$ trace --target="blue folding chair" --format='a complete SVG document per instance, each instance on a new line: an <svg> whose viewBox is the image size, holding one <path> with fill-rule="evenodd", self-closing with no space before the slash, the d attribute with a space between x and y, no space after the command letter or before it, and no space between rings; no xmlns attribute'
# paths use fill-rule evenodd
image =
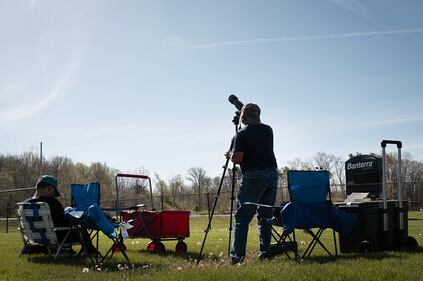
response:
<svg viewBox="0 0 423 281"><path fill-rule="evenodd" d="M65 208L65 214L74 222L89 230L90 238L92 240L96 239L96 248L98 251L99 237L99 232L100 230L113 241L113 244L104 256L100 254L101 262L111 254L110 257L119 250L128 262L130 261L125 252L125 247L123 243L123 239L121 234L116 232L116 230L120 225L116 223L111 223L99 205L100 201L100 185L97 181L93 183L85 184L71 184L71 203L73 208ZM98 255L96 258L98 264Z"/></svg>
<svg viewBox="0 0 423 281"><path fill-rule="evenodd" d="M321 246L328 255L332 256L332 254L320 239L324 231L329 228L332 228L335 255L338 255L336 240L335 231L343 233L351 233L354 225L354 219L351 215L336 208L332 203L329 181L330 175L328 171L288 171L288 188L291 202L285 205L281 212L281 223L284 229L281 237L286 237L292 233L296 245L295 234L295 229L301 229L313 238L304 253L302 254L301 259L309 257L317 244ZM299 257L297 250L295 258Z"/></svg>
<svg viewBox="0 0 423 281"><path fill-rule="evenodd" d="M325 252L332 256L332 254L320 239L325 229L332 227L335 255L338 256L335 231L342 233L351 233L353 229L354 219L351 215L336 208L332 203L330 191L329 179L330 175L328 171L288 171L288 189L290 196L290 202L282 204L281 206L274 206L273 218L267 221L272 229L272 236L276 242L271 245L271 251L273 255L284 253L290 258L288 252L291 251L295 253L295 259L303 259L309 257L317 244L321 246ZM300 256L298 252L298 245L295 233L295 229L301 229L313 238L304 253ZM279 233L275 227L283 227L283 232ZM259 206L262 207L272 207L270 206Z"/></svg>

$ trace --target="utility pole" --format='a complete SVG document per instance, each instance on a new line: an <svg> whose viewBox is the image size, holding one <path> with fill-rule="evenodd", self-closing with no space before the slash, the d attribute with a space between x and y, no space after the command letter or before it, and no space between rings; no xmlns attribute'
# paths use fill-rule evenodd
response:
<svg viewBox="0 0 423 281"><path fill-rule="evenodd" d="M42 151L43 147L43 143L41 141L40 143L40 174L43 174L43 157L42 153L43 155Z"/></svg>

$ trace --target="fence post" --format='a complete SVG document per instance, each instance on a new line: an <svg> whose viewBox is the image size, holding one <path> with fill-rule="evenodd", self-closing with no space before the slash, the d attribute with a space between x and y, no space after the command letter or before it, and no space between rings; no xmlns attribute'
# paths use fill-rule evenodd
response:
<svg viewBox="0 0 423 281"><path fill-rule="evenodd" d="M208 191L206 195L207 195L207 201L208 215L208 219L210 219L210 194Z"/></svg>
<svg viewBox="0 0 423 281"><path fill-rule="evenodd" d="M9 206L9 201L6 206L6 233L8 233L9 227L9 217L10 213Z"/></svg>

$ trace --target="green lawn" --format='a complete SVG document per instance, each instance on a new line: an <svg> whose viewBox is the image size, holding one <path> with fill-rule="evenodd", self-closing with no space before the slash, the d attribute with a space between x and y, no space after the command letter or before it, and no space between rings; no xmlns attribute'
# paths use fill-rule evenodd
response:
<svg viewBox="0 0 423 281"><path fill-rule="evenodd" d="M118 270L118 264L123 265L125 260L120 254L102 265L101 272L93 268L88 259L84 260L63 256L55 260L44 255L18 257L22 242L19 234L14 226L12 232L7 235L1 227L0 240L0 248L2 252L0 262L0 280L155 280L297 280L408 280L423 280L423 250L415 253L405 252L389 252L361 255L356 254L346 255L340 255L339 259L326 257L318 247L312 258L298 263L283 256L279 256L272 260L261 262L256 259L258 243L256 225L251 225L248 246L249 255L245 263L239 266L230 266L227 259L228 239L228 217L217 217L213 221L213 227L206 244L204 261L197 267L195 261L198 255L204 234L203 230L207 223L207 217L191 217L191 237L186 240L188 247L188 255L174 255L174 247L176 243L171 241L164 243L169 253L161 256L146 252L147 239L126 239L127 250L131 263L128 269ZM409 231L418 241L423 246L423 215L417 212L410 213ZM299 231L297 237L302 250L306 246L308 239ZM110 244L104 236L101 240L101 249L105 251ZM330 236L328 231L323 240L328 240ZM89 272L83 273L84 268L89 268Z"/></svg>

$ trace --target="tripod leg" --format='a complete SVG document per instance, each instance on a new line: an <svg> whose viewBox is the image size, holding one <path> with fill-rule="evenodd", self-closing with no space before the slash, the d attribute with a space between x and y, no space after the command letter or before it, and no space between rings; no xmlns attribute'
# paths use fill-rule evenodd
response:
<svg viewBox="0 0 423 281"><path fill-rule="evenodd" d="M208 233L210 230L212 221L216 207L221 191L221 190L230 159L228 157L224 166L223 165L224 170L222 174L222 175L219 186L213 206L209 219L207 227L205 230L205 235L202 244L198 259L197 260L197 265L198 265L202 258L202 256L204 248ZM232 217L233 207L234 195L235 179L236 173L235 175L236 166L234 163L233 168L232 186L231 205L230 223L229 232L229 253L230 253L232 225ZM240 128L238 122L234 122L235 126L235 134ZM232 149L233 145L233 139L230 146L230 150Z"/></svg>
<svg viewBox="0 0 423 281"><path fill-rule="evenodd" d="M197 261L197 265L198 265L202 258L202 256L204 248L208 233L210 230L212 221L216 207L221 191L221 190L225 176L227 169L229 161L229 159L227 159L225 165L223 166L224 170L222 175L217 193L215 199L211 213L209 219L207 227L205 230L205 235L202 244L201 248Z"/></svg>

